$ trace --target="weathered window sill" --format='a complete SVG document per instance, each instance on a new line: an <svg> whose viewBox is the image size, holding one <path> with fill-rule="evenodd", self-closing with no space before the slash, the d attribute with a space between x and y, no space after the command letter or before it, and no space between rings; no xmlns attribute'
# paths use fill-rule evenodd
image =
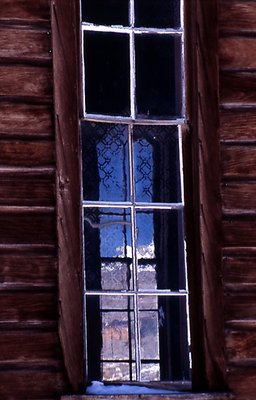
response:
<svg viewBox="0 0 256 400"><path fill-rule="evenodd" d="M155 400L211 400L231 400L235 397L229 393L193 393L183 392L185 393L172 394L168 395L164 394L138 394L116 395L78 395L62 396L60 400L101 400L105 399L110 400L112 399L117 400L134 400L138 399L142 400L142 399L146 400L150 399Z"/></svg>

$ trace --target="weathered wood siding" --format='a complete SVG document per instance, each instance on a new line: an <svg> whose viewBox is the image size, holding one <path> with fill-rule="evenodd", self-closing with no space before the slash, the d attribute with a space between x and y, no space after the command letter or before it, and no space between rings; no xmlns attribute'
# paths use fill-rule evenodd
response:
<svg viewBox="0 0 256 400"><path fill-rule="evenodd" d="M57 248L55 192L55 140L53 116L52 46L51 41L50 0L2 0L0 8L0 200L0 393L0 399L54 399L67 390L68 385L64 370L58 332Z"/></svg>
<svg viewBox="0 0 256 400"><path fill-rule="evenodd" d="M219 17L219 25L220 85L219 89L220 97L220 127L221 159L222 174L221 187L223 222L223 279L225 294L225 327L227 370L227 377L230 388L241 398L255 398L256 390L256 265L256 95L256 2L251 0L220 0Z"/></svg>

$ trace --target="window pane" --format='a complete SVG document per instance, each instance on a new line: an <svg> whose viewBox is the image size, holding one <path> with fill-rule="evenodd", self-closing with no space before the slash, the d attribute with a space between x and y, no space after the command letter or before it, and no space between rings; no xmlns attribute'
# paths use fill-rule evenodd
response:
<svg viewBox="0 0 256 400"><path fill-rule="evenodd" d="M86 300L87 318L88 348L88 375L90 380L131 380L134 376L134 357L135 352L134 337L134 322L133 301L131 297L127 296L87 296Z"/></svg>
<svg viewBox="0 0 256 400"><path fill-rule="evenodd" d="M136 212L137 242L137 257L139 266L138 271L138 281L139 289L169 289L174 290L185 289L186 285L185 276L184 253L183 213L182 210L177 211L163 210L143 210Z"/></svg>
<svg viewBox="0 0 256 400"><path fill-rule="evenodd" d="M157 35L136 35L135 40L136 62L136 96L138 116L142 118L151 118L156 117L169 118L181 115L181 70L180 66L181 60L181 46L180 39L176 37Z"/></svg>
<svg viewBox="0 0 256 400"><path fill-rule="evenodd" d="M85 40L84 50L85 64L85 91L86 113L94 113L116 115L130 115L129 96L130 96L129 59L129 39L128 34L84 32Z"/></svg>
<svg viewBox="0 0 256 400"><path fill-rule="evenodd" d="M176 28L180 26L180 0L135 0L135 19L137 27L145 27L168 28Z"/></svg>
<svg viewBox="0 0 256 400"><path fill-rule="evenodd" d="M134 162L135 166L134 171L135 177L136 201L143 202L166 202L173 203L182 201L181 200L180 168L178 131L177 127L157 126L153 127L143 126L135 126L133 131L134 151Z"/></svg>
<svg viewBox="0 0 256 400"><path fill-rule="evenodd" d="M128 0L82 0L82 17L83 21L84 21L96 24L107 25L128 25Z"/></svg>
<svg viewBox="0 0 256 400"><path fill-rule="evenodd" d="M178 380L182 381L190 379L189 360L189 352L187 326L187 322L186 301L185 297L178 297L156 296L152 303L156 305L155 311L152 311L153 306L151 306L150 311L145 310L145 306L140 312L141 340L144 350L144 360L152 356L159 360L160 380ZM140 296L139 303L145 305L145 296ZM150 346L155 347L154 354Z"/></svg>
<svg viewBox="0 0 256 400"><path fill-rule="evenodd" d="M128 147L128 127L125 125L83 122L82 125L83 175L83 194L84 200L101 201L126 201L130 198L128 190L129 186Z"/></svg>
<svg viewBox="0 0 256 400"><path fill-rule="evenodd" d="M130 289L132 284L131 277L131 266L132 262L131 255L131 226L130 213L128 209L91 208L84 211L84 251L86 275L86 288L93 290L126 290Z"/></svg>

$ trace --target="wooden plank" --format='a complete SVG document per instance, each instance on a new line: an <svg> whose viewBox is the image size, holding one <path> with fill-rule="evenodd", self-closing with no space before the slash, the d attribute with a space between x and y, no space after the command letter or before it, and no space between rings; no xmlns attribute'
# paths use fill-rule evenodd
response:
<svg viewBox="0 0 256 400"><path fill-rule="evenodd" d="M0 54L1 62L5 62L9 61L14 62L28 62L32 63L39 62L48 63L52 60L51 47L51 35L49 30L42 29L40 30L25 29L11 28L8 29L4 28L0 28Z"/></svg>
<svg viewBox="0 0 256 400"><path fill-rule="evenodd" d="M54 176L46 176L38 177L19 175L13 176L11 177L3 176L0 171L0 205L12 205L35 206L48 206L55 205L55 185Z"/></svg>
<svg viewBox="0 0 256 400"><path fill-rule="evenodd" d="M42 134L49 133L53 134L53 124L52 107L47 105L41 105L18 103L0 102L0 133L27 135L38 135Z"/></svg>
<svg viewBox="0 0 256 400"><path fill-rule="evenodd" d="M243 246L248 247L252 247L256 246L256 222L255 218L246 219L242 220L236 220L231 218L228 220L223 220L223 238L224 246L230 247L234 246L238 247Z"/></svg>
<svg viewBox="0 0 256 400"><path fill-rule="evenodd" d="M256 331L248 331L250 332L242 331L226 331L226 351L228 362L235 361L250 359L256 359Z"/></svg>
<svg viewBox="0 0 256 400"><path fill-rule="evenodd" d="M227 379L229 387L234 394L236 399L248 399L255 400L255 391L256 371L256 367L250 367L248 368L229 368L227 372Z"/></svg>
<svg viewBox="0 0 256 400"><path fill-rule="evenodd" d="M14 141L0 140L0 145L1 149L0 156L0 165L5 166L22 166L27 167L48 166L54 164L55 156L54 142L50 141Z"/></svg>
<svg viewBox="0 0 256 400"><path fill-rule="evenodd" d="M254 289L256 285L256 257L250 257L246 256L242 257L243 256L237 257L227 256L223 258L223 275L224 283L225 287L229 287L229 285L236 285L243 288L243 285L250 289L251 285Z"/></svg>
<svg viewBox="0 0 256 400"><path fill-rule="evenodd" d="M225 296L225 320L228 321L236 319L253 320L255 319L256 311L256 294L230 294Z"/></svg>
<svg viewBox="0 0 256 400"><path fill-rule="evenodd" d="M0 232L1 230L0 243L3 244L55 244L56 240L56 218L54 214L30 214L12 213L8 213L0 214Z"/></svg>
<svg viewBox="0 0 256 400"><path fill-rule="evenodd" d="M220 130L219 128L220 135L221 140L256 140L256 114L254 109L224 110L222 109L220 112Z"/></svg>
<svg viewBox="0 0 256 400"><path fill-rule="evenodd" d="M57 307L57 297L55 293L51 293L23 292L24 291L19 292L0 292L0 320L7 322L29 322L52 321L56 321L58 316Z"/></svg>
<svg viewBox="0 0 256 400"><path fill-rule="evenodd" d="M41 284L57 284L57 261L55 256L43 255L33 253L31 254L0 254L0 263L1 267L0 272L0 280L1 284L18 283L27 284L31 286Z"/></svg>
<svg viewBox="0 0 256 400"><path fill-rule="evenodd" d="M59 330L63 351L64 361L70 384L75 392L84 390L85 368L84 354L82 350L84 347L82 322L83 316L82 260L81 237L82 239L80 185L81 185L79 152L79 87L80 83L79 58L80 51L79 14L79 0L54 0L52 11L53 18L52 25L55 86L55 121L56 125L57 175L58 237L59 259L59 299L60 309ZM75 29L70 29L70 26L75 26Z"/></svg>
<svg viewBox="0 0 256 400"><path fill-rule="evenodd" d="M256 172L255 168L256 162L256 146L236 145L231 145L223 144L221 148L222 168L222 173L223 177L227 178L246 179L252 179L256 178Z"/></svg>
<svg viewBox="0 0 256 400"><path fill-rule="evenodd" d="M28 23L31 22L46 22L50 21L50 0L36 0L38 1L30 0L1 0L0 21L13 21L18 22L23 21Z"/></svg>
<svg viewBox="0 0 256 400"><path fill-rule="evenodd" d="M170 399L175 400L228 400L228 399L232 400L233 398L232 394L223 392L224 393L205 393L203 392L199 393L195 393L188 392L184 393L180 393L172 394L171 393L167 395L163 394L159 395L156 394L152 395L140 395L136 394L118 395L108 395L107 398L110 400L126 400L133 399L131 400L143 399L147 400L151 399L158 400L166 400ZM91 395L69 395L65 396L61 396L61 400L95 400L95 396ZM101 400L105 400L106 396L102 395L97 395L97 399Z"/></svg>
<svg viewBox="0 0 256 400"><path fill-rule="evenodd" d="M220 76L220 100L222 104L228 103L237 104L256 104L256 72L241 72L221 71Z"/></svg>
<svg viewBox="0 0 256 400"><path fill-rule="evenodd" d="M256 51L256 37L242 37L236 36L234 37L228 37L220 38L219 42L220 56L220 64L221 68L230 69L256 69L256 61L255 57Z"/></svg>
<svg viewBox="0 0 256 400"><path fill-rule="evenodd" d="M4 65L0 65L0 96L17 97L15 96L40 97L47 97L52 96L52 73L51 68L38 66Z"/></svg>
<svg viewBox="0 0 256 400"><path fill-rule="evenodd" d="M66 383L64 373L60 371L48 370L44 370L40 371L31 369L33 370L25 370L21 371L13 370L3 370L0 374L0 390L2 399L29 400L42 399L46 399L52 396L56 398L59 395L68 391L68 387Z"/></svg>
<svg viewBox="0 0 256 400"><path fill-rule="evenodd" d="M237 212L242 211L251 211L255 210L256 202L256 182L226 182L221 185L222 206L224 211L236 210Z"/></svg>
<svg viewBox="0 0 256 400"><path fill-rule="evenodd" d="M30 366L37 365L42 367L49 366L47 367L54 366L59 362L60 356L60 349L59 340L57 332L47 332L27 331L28 330L16 332L9 331L0 332L0 368L8 365L18 368L19 364L26 365L27 369Z"/></svg>
<svg viewBox="0 0 256 400"><path fill-rule="evenodd" d="M223 31L244 31L246 32L255 31L256 9L256 5L254 0L221 0L220 3L219 19L220 29Z"/></svg>

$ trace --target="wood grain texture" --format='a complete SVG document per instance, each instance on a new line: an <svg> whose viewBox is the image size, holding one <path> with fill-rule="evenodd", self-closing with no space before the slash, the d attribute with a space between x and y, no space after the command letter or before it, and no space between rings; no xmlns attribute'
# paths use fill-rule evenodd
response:
<svg viewBox="0 0 256 400"><path fill-rule="evenodd" d="M220 139L225 140L256 140L256 114L254 109L225 110L221 109L220 112L220 127L219 131L220 135Z"/></svg>
<svg viewBox="0 0 256 400"><path fill-rule="evenodd" d="M230 388L234 394L236 399L241 400L249 399L254 400L255 398L255 389L256 371L255 367L247 367L242 368L229 368L227 374L228 383Z"/></svg>
<svg viewBox="0 0 256 400"><path fill-rule="evenodd" d="M29 167L46 166L53 165L55 161L55 155L54 142L50 141L14 141L0 140L0 145L1 149L0 156L0 166L18 166Z"/></svg>
<svg viewBox="0 0 256 400"><path fill-rule="evenodd" d="M256 256L236 256L238 257L232 256L227 256L223 258L223 274L224 284L227 289L231 287L237 287L241 290L250 290L250 288L255 289L256 285Z"/></svg>
<svg viewBox="0 0 256 400"><path fill-rule="evenodd" d="M256 361L256 331L248 331L250 332L242 331L226 331L226 353L228 358L228 362L238 362L242 360L248 360L248 359Z"/></svg>
<svg viewBox="0 0 256 400"><path fill-rule="evenodd" d="M84 348L82 323L83 319L82 257L81 240L82 236L81 223L80 171L79 150L79 54L79 0L54 0L53 5L53 55L55 86L55 115L57 158L57 193L58 223L59 269L59 298L60 310L59 329L63 352L65 365L69 379L74 391L82 391L84 387L85 371L84 353L80 350ZM77 27L71 30L69 26Z"/></svg>
<svg viewBox="0 0 256 400"><path fill-rule="evenodd" d="M256 37L245 37L233 36L231 37L226 37L220 38L219 42L220 56L220 64L221 68L230 69L230 70L235 69L247 70L250 69L256 69L256 61L255 57L256 51Z"/></svg>
<svg viewBox="0 0 256 400"><path fill-rule="evenodd" d="M42 98L52 96L52 72L51 68L45 67L35 66L28 66L12 65L8 66L4 65L0 65L0 96L4 96L13 97L17 96L38 97Z"/></svg>
<svg viewBox="0 0 256 400"><path fill-rule="evenodd" d="M227 178L246 179L252 179L256 178L256 172L255 168L256 162L256 146L237 145L233 145L223 144L221 148L222 167L222 171L223 177Z"/></svg>
<svg viewBox="0 0 256 400"><path fill-rule="evenodd" d="M233 31L246 32L255 31L256 9L256 5L254 0L220 0L219 21L221 31Z"/></svg>
<svg viewBox="0 0 256 400"><path fill-rule="evenodd" d="M49 332L25 331L16 332L9 331L0 332L0 368L9 366L16 369L21 363L23 367L25 364L27 368L37 365L38 366L45 367L56 366L60 358L60 346L57 332Z"/></svg>
<svg viewBox="0 0 256 400"><path fill-rule="evenodd" d="M170 399L175 400L228 400L228 399L232 400L233 396L229 393L203 393L205 392L199 393L187 393L183 393L173 394L163 395L165 394L159 395L155 394L153 395L108 395L108 400L127 400L131 399L134 400L141 399L148 400L152 399L157 400L166 400ZM60 400L95 400L95 396L89 395L75 395L71 396L62 396ZM101 395L97 395L97 397L100 400L106 399L106 396Z"/></svg>
<svg viewBox="0 0 256 400"><path fill-rule="evenodd" d="M239 294L230 294L225 296L225 321L236 320L254 320L256 312L256 294L250 294L243 293Z"/></svg>
<svg viewBox="0 0 256 400"><path fill-rule="evenodd" d="M242 104L256 104L256 72L239 72L225 71L221 71L220 76L220 100L223 104L227 103Z"/></svg>
<svg viewBox="0 0 256 400"><path fill-rule="evenodd" d="M17 291L15 292L0 292L0 320L7 322L25 322L56 321L58 315L57 306L57 301L55 293L45 293Z"/></svg>
<svg viewBox="0 0 256 400"><path fill-rule="evenodd" d="M17 212L9 212L5 213L0 213L0 232L1 230L0 243L3 244L54 244L56 243L56 218L54 214L28 214L30 213L25 214Z"/></svg>
<svg viewBox="0 0 256 400"><path fill-rule="evenodd" d="M51 35L49 30L39 30L11 28L0 28L0 56L1 62L25 62L36 63L34 62L48 63L52 60L51 48Z"/></svg>
<svg viewBox="0 0 256 400"><path fill-rule="evenodd" d="M32 287L35 285L46 284L57 285L57 258L53 255L42 255L34 253L22 254L10 254L0 254L0 263L1 267L0 272L0 284L7 284L18 283Z"/></svg>
<svg viewBox="0 0 256 400"><path fill-rule="evenodd" d="M50 21L50 0L39 0L35 2L34 0L1 0L0 21L13 21L18 22L23 21L27 23L32 22L46 22Z"/></svg>
<svg viewBox="0 0 256 400"><path fill-rule="evenodd" d="M224 246L229 247L256 247L256 220L254 216L248 219L241 219L241 220L233 218L228 219L223 221L223 241Z"/></svg>
<svg viewBox="0 0 256 400"><path fill-rule="evenodd" d="M36 400L42 399L46 400L52 397L57 398L61 394L67 392L69 388L66 383L66 378L64 373L60 371L48 370L50 371L44 370L40 371L31 369L18 371L6 370L1 371L0 376L0 391L3 400L11 399L20 400Z"/></svg>
<svg viewBox="0 0 256 400"><path fill-rule="evenodd" d="M221 186L222 206L224 212L229 211L237 211L235 212L244 211L249 211L254 212L256 205L256 182L224 182Z"/></svg>
<svg viewBox="0 0 256 400"><path fill-rule="evenodd" d="M8 205L39 206L50 206L55 205L55 183L54 176L27 176L24 174L20 174L16 173L16 176L5 176L7 175L0 172L0 205Z"/></svg>
<svg viewBox="0 0 256 400"><path fill-rule="evenodd" d="M20 103L0 102L0 133L27 135L38 135L42 134L49 133L53 135L53 115L51 106Z"/></svg>

